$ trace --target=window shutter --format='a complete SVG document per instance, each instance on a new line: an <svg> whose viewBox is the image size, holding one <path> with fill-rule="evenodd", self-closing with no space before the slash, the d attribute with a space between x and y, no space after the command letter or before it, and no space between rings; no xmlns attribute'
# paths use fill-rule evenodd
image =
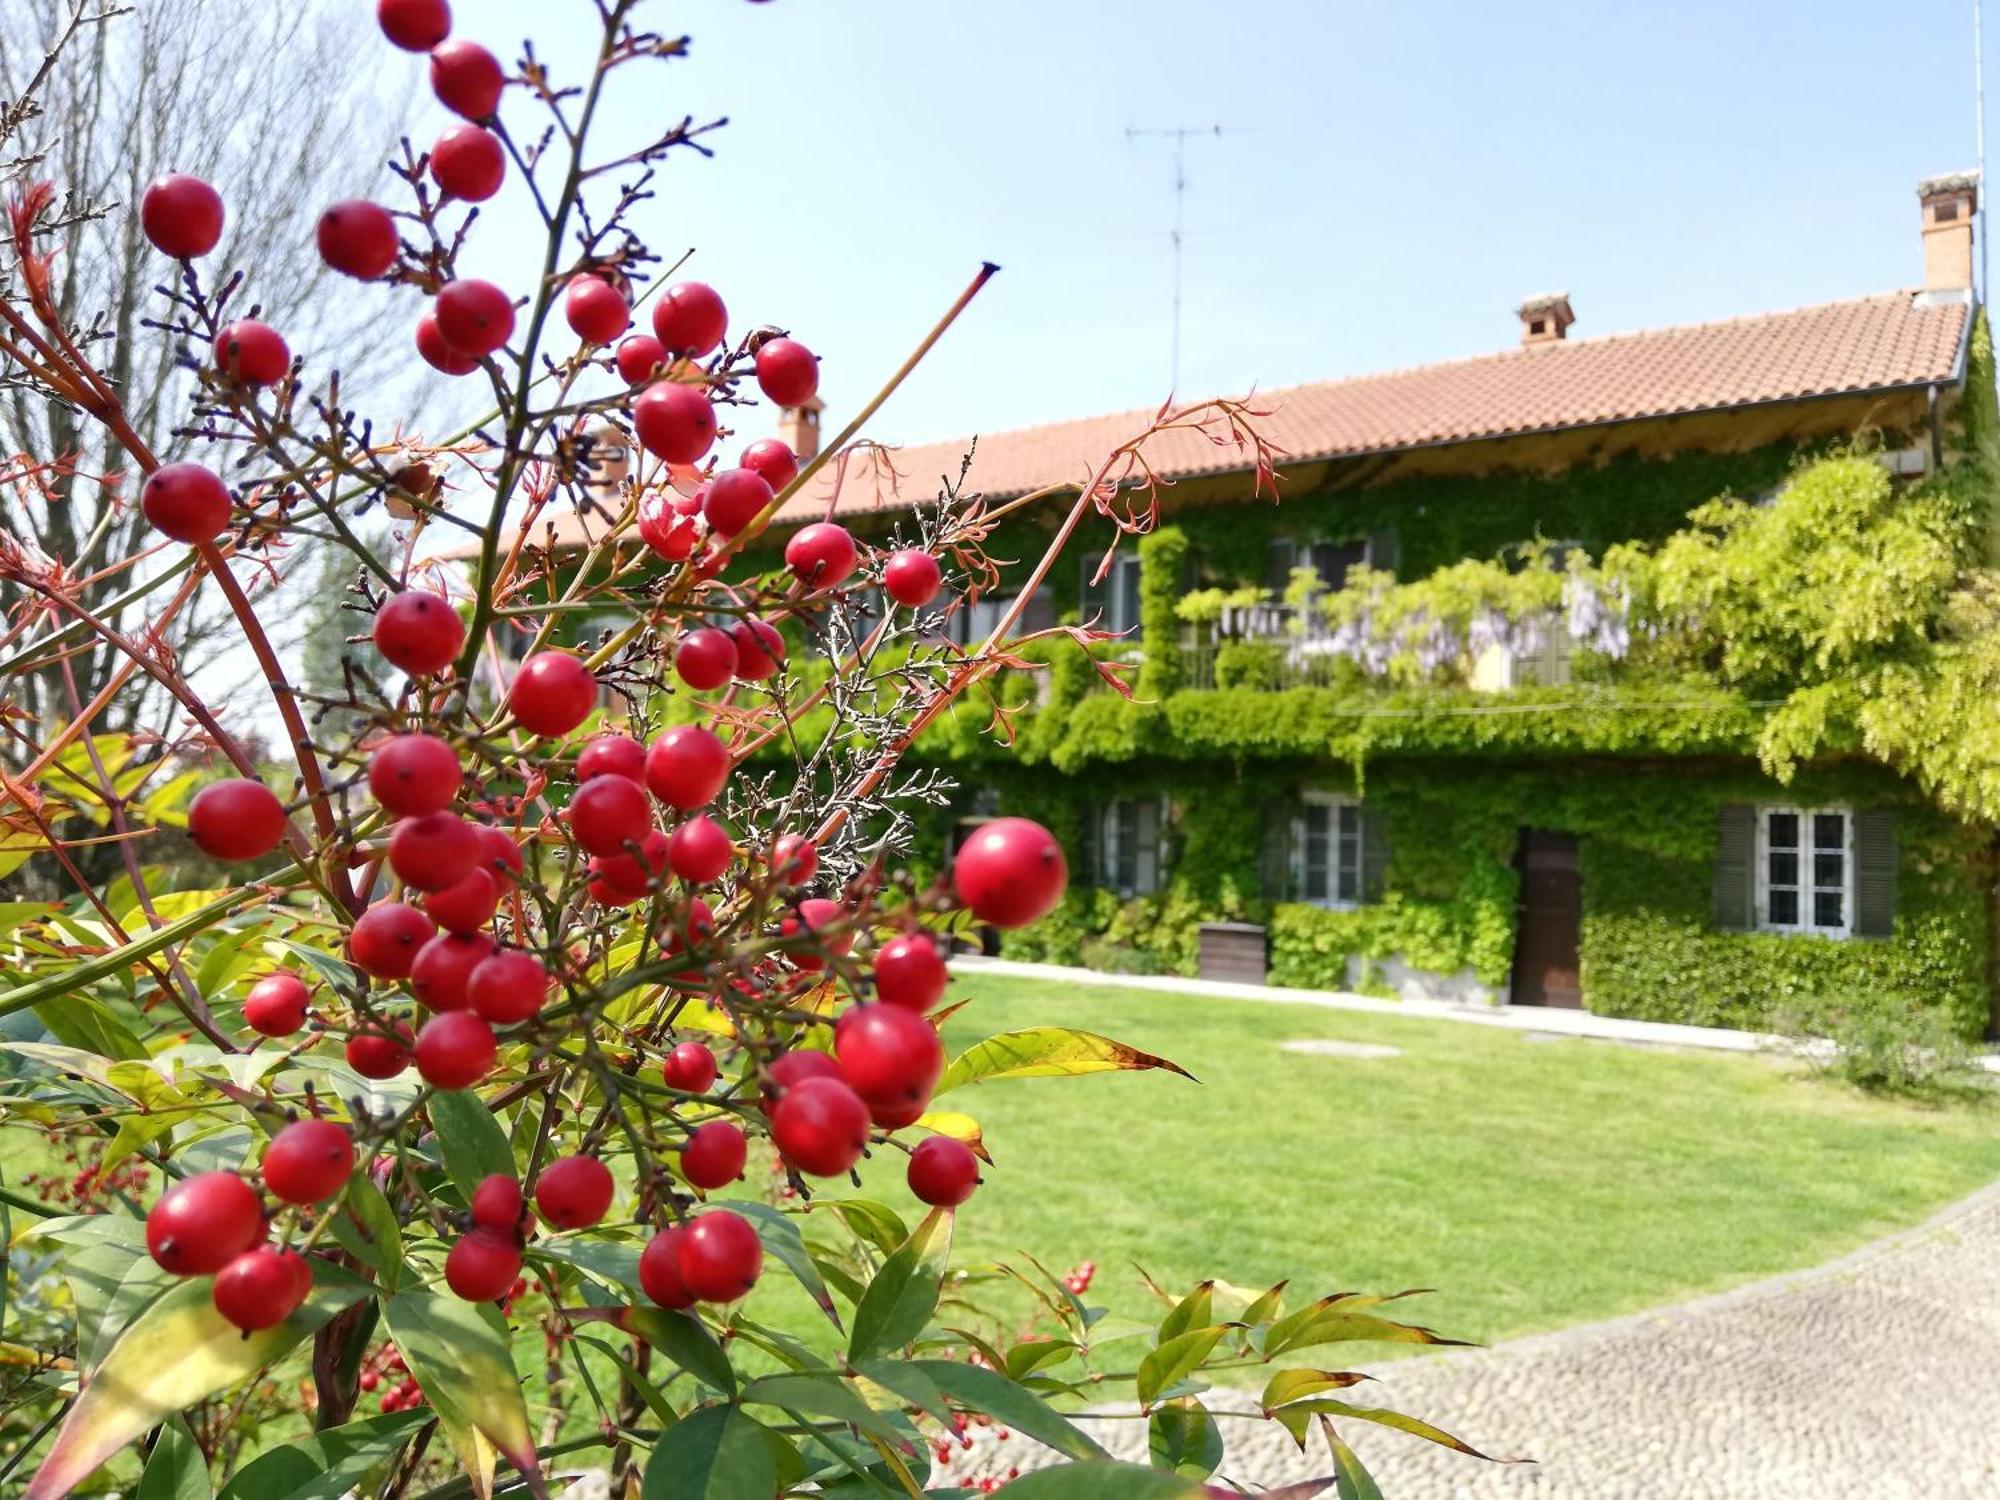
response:
<svg viewBox="0 0 2000 1500"><path fill-rule="evenodd" d="M1717 848L1714 869L1714 920L1717 928L1746 932L1754 927L1756 811L1750 804L1726 804L1718 810Z"/></svg>
<svg viewBox="0 0 2000 1500"><path fill-rule="evenodd" d="M1275 597L1281 599L1290 582L1292 572L1297 564L1298 550L1296 542L1289 538L1272 538L1269 550L1265 585Z"/></svg>
<svg viewBox="0 0 2000 1500"><path fill-rule="evenodd" d="M1149 798L1138 806L1135 870L1135 890L1139 895L1158 891L1160 883L1160 802Z"/></svg>
<svg viewBox="0 0 2000 1500"><path fill-rule="evenodd" d="M1273 901L1285 901L1293 896L1295 878L1294 867L1303 832L1297 804L1284 800L1271 807L1272 815L1264 825L1260 855L1260 874L1264 897Z"/></svg>
<svg viewBox="0 0 2000 1500"><path fill-rule="evenodd" d="M1372 904L1381 901L1386 891L1386 879L1390 853L1385 817L1378 809L1360 808L1361 832L1361 886L1360 899L1363 904Z"/></svg>
<svg viewBox="0 0 2000 1500"><path fill-rule="evenodd" d="M1399 539L1394 531L1384 530L1373 533L1368 537L1366 547L1366 562L1369 567L1395 574L1399 563Z"/></svg>
<svg viewBox="0 0 2000 1500"><path fill-rule="evenodd" d="M1893 934L1898 849L1891 809L1863 809L1854 813L1854 931L1857 936L1887 938Z"/></svg>
<svg viewBox="0 0 2000 1500"><path fill-rule="evenodd" d="M1080 620L1084 625L1105 628L1103 617L1107 604L1105 581L1092 581L1097 567L1102 560L1101 555L1093 550L1081 557Z"/></svg>

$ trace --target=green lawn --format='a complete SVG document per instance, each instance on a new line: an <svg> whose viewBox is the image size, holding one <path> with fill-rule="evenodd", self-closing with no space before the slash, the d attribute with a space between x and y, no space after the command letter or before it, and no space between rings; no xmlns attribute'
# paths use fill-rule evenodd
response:
<svg viewBox="0 0 2000 1500"><path fill-rule="evenodd" d="M1379 1015L973 976L952 991L976 999L947 1029L952 1052L978 1034L1039 1024L1083 1026L1174 1059L1199 1077L1198 1084L1160 1073L991 1082L952 1093L947 1103L980 1119L996 1165L959 1219L959 1254L986 1258L1025 1248L1059 1271L1087 1256L1102 1267L1093 1292L1123 1313L1151 1306L1130 1267L1136 1260L1172 1289L1212 1276L1255 1287L1290 1277L1297 1291L1438 1289L1414 1315L1450 1334L1485 1341L1605 1317L1821 1261L1904 1225L2000 1175L2000 1109L1932 1109L1870 1100L1762 1058L1645 1050L1578 1040L1532 1041L1515 1031ZM1390 1044L1403 1054L1381 1061L1283 1052L1280 1043L1305 1037ZM900 1183L875 1189L900 1206L910 1202Z"/></svg>

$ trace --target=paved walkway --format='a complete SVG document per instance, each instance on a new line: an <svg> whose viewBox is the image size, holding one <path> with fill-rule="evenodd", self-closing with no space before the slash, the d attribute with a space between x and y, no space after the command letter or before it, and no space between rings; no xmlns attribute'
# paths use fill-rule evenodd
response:
<svg viewBox="0 0 2000 1500"><path fill-rule="evenodd" d="M1913 1228L1823 1266L1673 1307L1473 1351L1391 1362L1378 1381L1345 1393L1358 1404L1387 1406L1432 1420L1490 1454L1527 1454L1535 1464L1489 1465L1353 1421L1342 1426L1390 1500L1935 1500L1992 1500L2000 1495L2000 1183ZM1222 1473L1253 1488L1326 1474L1323 1447L1300 1454L1273 1423L1224 1421L1228 1451ZM946 1472L956 1477L1037 1466L1039 1450L1015 1438L977 1446ZM1143 1459L1144 1423L1117 1419L1089 1424L1120 1457Z"/></svg>

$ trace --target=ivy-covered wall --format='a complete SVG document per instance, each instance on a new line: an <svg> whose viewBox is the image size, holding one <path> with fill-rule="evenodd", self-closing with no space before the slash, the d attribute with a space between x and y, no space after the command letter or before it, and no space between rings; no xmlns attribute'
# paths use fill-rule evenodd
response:
<svg viewBox="0 0 2000 1500"><path fill-rule="evenodd" d="M1168 796L1174 807L1167 886L1159 893L1127 902L1081 881L1057 915L1006 940L1010 957L1187 974L1195 972L1200 922L1240 917L1269 923L1274 983L1336 989L1348 981L1348 960L1400 960L1440 975L1468 970L1503 991L1511 971L1518 878L1512 863L1523 827L1576 834L1583 878L1582 977L1586 1005L1600 1014L1760 1029L1808 1002L1829 1000L1889 1007L1939 1007L1971 1038L1987 1026L1986 835L1937 812L1892 775L1866 765L1806 774L1782 789L1744 765L1493 765L1470 759L1411 759L1370 765L1362 791L1387 820L1390 858L1385 900L1345 912L1264 900L1258 860L1266 820L1300 784L1353 792L1353 775L1342 769L1224 763L1062 777L1007 775L996 781L1003 805L1045 819L1069 843L1076 869L1089 871L1089 809L1114 796ZM1728 801L1895 807L1899 853L1895 936L1879 941L1717 931L1710 916L1717 810Z"/></svg>

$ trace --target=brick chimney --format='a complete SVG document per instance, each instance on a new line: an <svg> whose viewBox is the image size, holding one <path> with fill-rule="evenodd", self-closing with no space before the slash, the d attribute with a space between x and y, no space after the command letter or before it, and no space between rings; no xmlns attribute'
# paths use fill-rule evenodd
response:
<svg viewBox="0 0 2000 1500"><path fill-rule="evenodd" d="M1958 291L1972 287L1974 219L1978 204L1979 174L1975 170L1921 180L1917 188L1921 206L1924 259L1924 289L1929 292Z"/></svg>
<svg viewBox="0 0 2000 1500"><path fill-rule="evenodd" d="M1566 292L1556 292L1526 299L1516 310L1522 324L1521 341L1523 345L1537 345L1565 339L1567 328L1576 320Z"/></svg>
<svg viewBox="0 0 2000 1500"><path fill-rule="evenodd" d="M815 396L808 399L804 406L781 410L778 423L778 435L792 450L802 465L816 457L820 448L820 418L825 404Z"/></svg>

